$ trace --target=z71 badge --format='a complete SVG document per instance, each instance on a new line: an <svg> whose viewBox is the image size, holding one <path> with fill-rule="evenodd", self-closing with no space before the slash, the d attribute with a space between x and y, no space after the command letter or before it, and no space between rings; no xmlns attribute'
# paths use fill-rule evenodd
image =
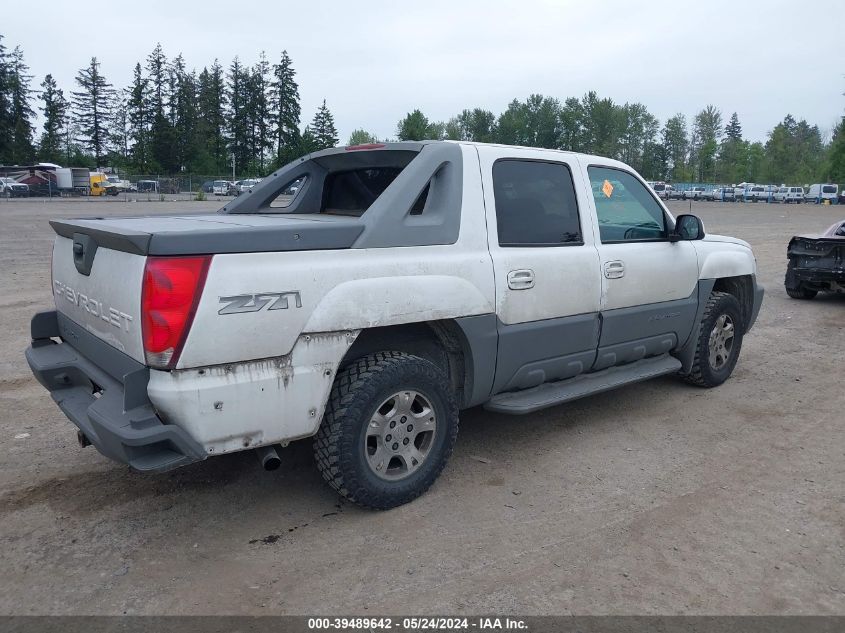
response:
<svg viewBox="0 0 845 633"><path fill-rule="evenodd" d="M260 311L266 307L269 310L281 310L290 308L290 300L292 299L296 308L302 308L300 291L287 291L285 292L273 292L228 296L219 298L220 303L226 304L217 313L221 315L234 314Z"/></svg>

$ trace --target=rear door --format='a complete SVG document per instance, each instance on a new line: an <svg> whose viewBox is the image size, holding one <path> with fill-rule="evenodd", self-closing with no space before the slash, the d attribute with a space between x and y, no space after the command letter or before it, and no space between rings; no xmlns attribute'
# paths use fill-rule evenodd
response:
<svg viewBox="0 0 845 633"><path fill-rule="evenodd" d="M598 316L601 287L589 202L583 186L575 186L580 179L578 162L567 155L549 151L478 146L487 219L489 248L494 267L499 335L499 344L494 393L532 387L545 382L568 378L588 370L593 363L598 342Z"/></svg>
<svg viewBox="0 0 845 633"><path fill-rule="evenodd" d="M670 242L667 235L673 221L639 177L625 168L599 164L584 164L585 172L590 184L598 231L597 247L600 257L600 275L602 284L601 317L601 332L597 357L593 368L597 370L668 352L685 340L691 330L697 305L698 260L694 246L688 241Z"/></svg>

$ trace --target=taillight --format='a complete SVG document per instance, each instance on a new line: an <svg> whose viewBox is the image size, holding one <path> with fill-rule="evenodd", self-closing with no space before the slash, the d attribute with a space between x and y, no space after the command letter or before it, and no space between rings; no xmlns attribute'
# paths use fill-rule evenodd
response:
<svg viewBox="0 0 845 633"><path fill-rule="evenodd" d="M206 278L211 259L209 255L193 257L151 257L147 259L143 276L141 321L144 350L147 364L160 369L170 369L175 367L193 320Z"/></svg>

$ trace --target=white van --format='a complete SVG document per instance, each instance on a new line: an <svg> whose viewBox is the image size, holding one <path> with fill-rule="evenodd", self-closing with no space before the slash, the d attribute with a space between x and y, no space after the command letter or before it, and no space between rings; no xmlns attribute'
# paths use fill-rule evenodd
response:
<svg viewBox="0 0 845 633"><path fill-rule="evenodd" d="M830 200L831 203L836 203L838 198L838 185L827 183L825 184L812 184L807 192L804 196L804 201L820 203L826 200Z"/></svg>
<svg viewBox="0 0 845 633"><path fill-rule="evenodd" d="M804 199L804 191L802 187L781 187L774 193L773 197L774 201L786 203L794 202L800 204Z"/></svg>

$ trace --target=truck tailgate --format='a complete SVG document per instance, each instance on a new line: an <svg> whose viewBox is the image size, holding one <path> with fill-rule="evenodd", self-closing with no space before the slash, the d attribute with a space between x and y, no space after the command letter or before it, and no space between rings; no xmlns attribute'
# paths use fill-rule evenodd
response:
<svg viewBox="0 0 845 633"><path fill-rule="evenodd" d="M99 245L88 236L79 233L76 238L57 236L54 246L52 261L52 281L56 310L91 333L139 362L145 363L141 330L141 293L145 260L144 256L107 248Z"/></svg>

